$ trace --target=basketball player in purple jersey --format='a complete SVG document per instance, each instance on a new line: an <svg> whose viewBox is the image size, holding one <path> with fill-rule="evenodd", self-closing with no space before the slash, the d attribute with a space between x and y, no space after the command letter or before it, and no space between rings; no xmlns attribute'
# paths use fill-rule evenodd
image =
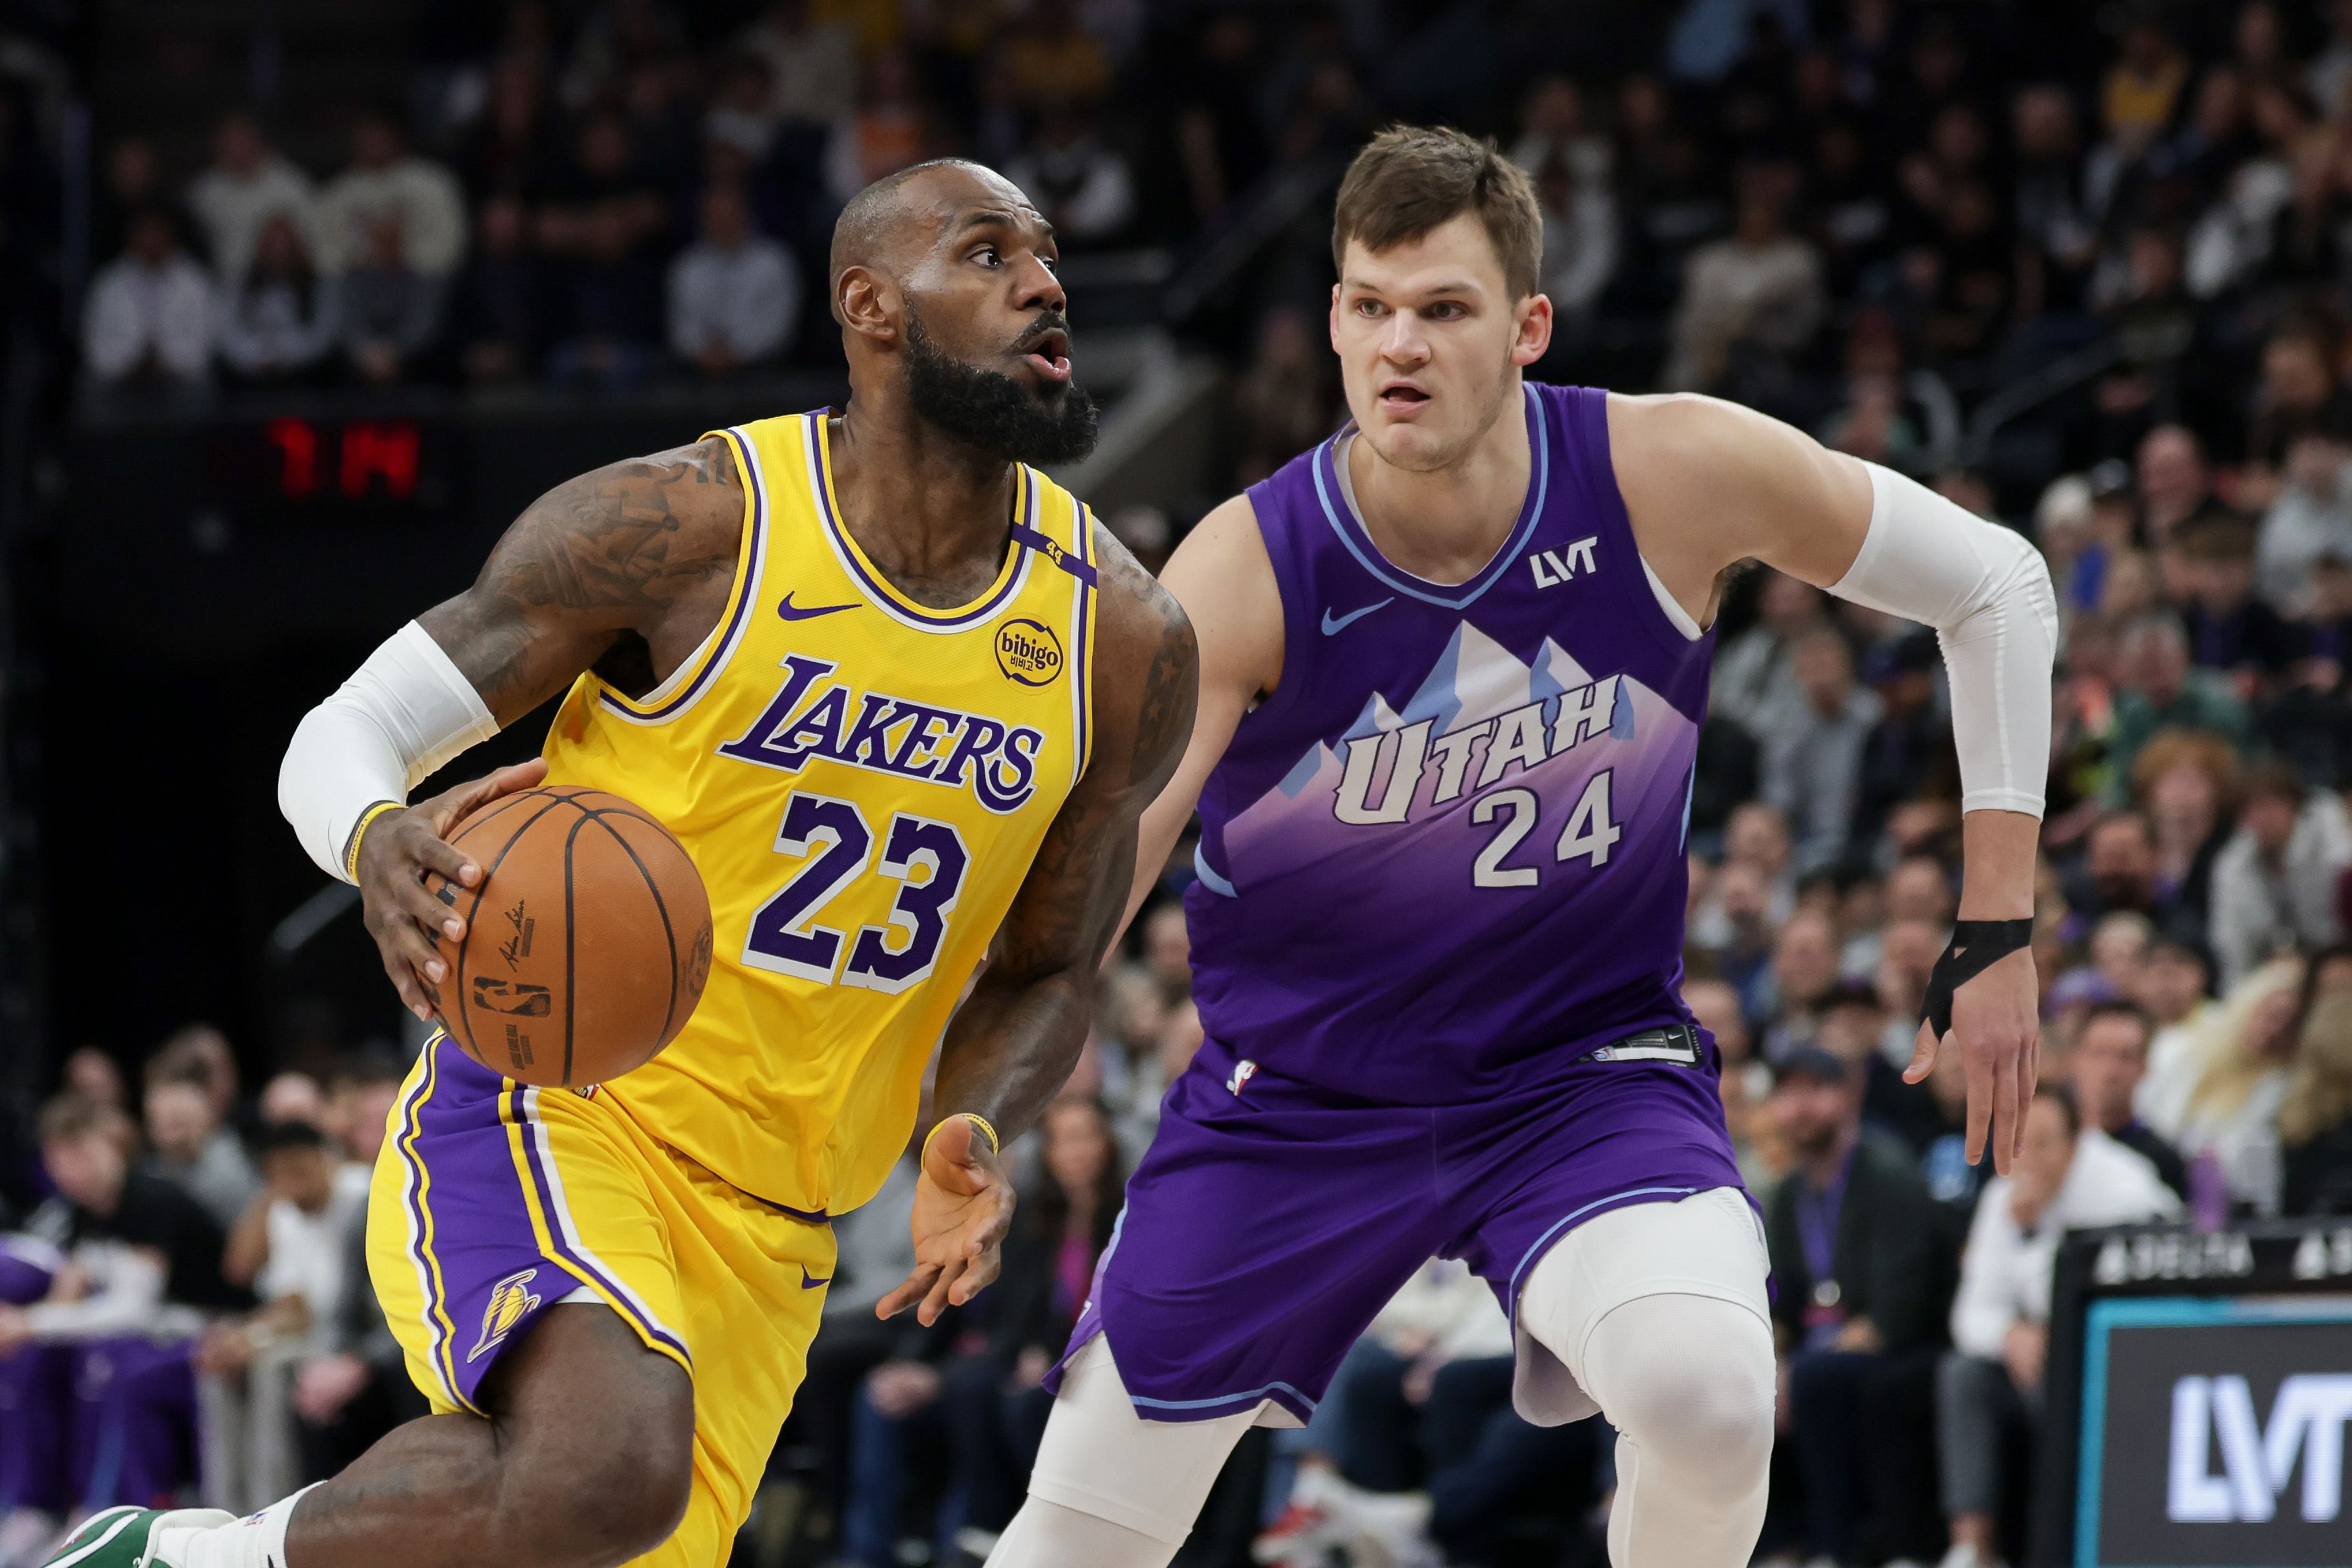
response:
<svg viewBox="0 0 2352 1568"><path fill-rule="evenodd" d="M2037 1068L2036 982L2026 939L2048 744L2055 606L2044 566L2024 541L1888 471L1831 452L1772 419L1701 397L1633 398L1522 382L1549 343L1552 308L1536 290L1541 224L1528 180L1490 148L1450 131L1393 129L1360 153L1339 191L1331 329L1353 423L1202 523L1164 574L1199 632L1202 686L1188 757L1144 820L1137 901L1197 805L1203 832L1187 906L1205 1046L1173 1087L1067 1357L1027 1500L990 1560L993 1568L1141 1568L1168 1563L1244 1428L1305 1418L1372 1314L1429 1255L1461 1257L1490 1282L1514 1320L1520 1413L1549 1425L1603 1411L1621 1436L1608 1547L1617 1568L1736 1568L1748 1561L1763 1515L1775 1393L1764 1249L1723 1125L1713 1044L1680 999L1688 800L1722 573L1750 558L1942 634L1963 780L1965 878L1958 926L1908 1077L1956 1049L1967 1066L1969 1144L2007 1170Z"/></svg>

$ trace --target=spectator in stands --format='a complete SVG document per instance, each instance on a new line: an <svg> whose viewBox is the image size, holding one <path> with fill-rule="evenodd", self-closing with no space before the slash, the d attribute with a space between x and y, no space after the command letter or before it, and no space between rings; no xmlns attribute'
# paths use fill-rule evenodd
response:
<svg viewBox="0 0 2352 1568"><path fill-rule="evenodd" d="M865 186L922 160L934 139L928 110L919 95L912 62L902 50L885 50L866 65L856 110L831 127L824 153L826 186L834 203L843 204ZM752 128L747 123L739 133L748 145ZM733 112L746 114L748 106Z"/></svg>
<svg viewBox="0 0 2352 1568"><path fill-rule="evenodd" d="M59 1444L76 1458L68 1498L89 1508L168 1498L194 1479L188 1462L195 1416L190 1352L209 1313L239 1306L245 1298L221 1276L222 1233L198 1204L171 1183L133 1169L123 1155L121 1115L69 1093L44 1106L37 1127L43 1163L57 1195L28 1221L27 1231L64 1256L46 1297L29 1306L0 1305L0 1367L37 1373L37 1362L16 1359L28 1345L59 1352L70 1371L65 1379L31 1375L0 1403L0 1450ZM112 1461L101 1471L90 1463L102 1450Z"/></svg>
<svg viewBox="0 0 2352 1568"><path fill-rule="evenodd" d="M1720 978L1686 979L1682 994L1696 1022L1713 1037L1719 1057L1718 1092L1724 1105L1727 1125L1743 1174L1754 1191L1769 1187L1756 1145L1773 1082L1772 1070L1756 1060L1738 990Z"/></svg>
<svg viewBox="0 0 2352 1568"><path fill-rule="evenodd" d="M2340 937L2336 902L2338 880L2352 864L2352 823L2341 797L2332 790L2310 791L2292 768L2274 760L2255 763L2245 782L2236 829L2213 864L2210 932L2225 988L2275 955L2327 946Z"/></svg>
<svg viewBox="0 0 2352 1568"><path fill-rule="evenodd" d="M2173 538L2185 580L2179 585L2184 626L2195 664L2237 675L2242 684L2263 691L2273 688L2306 653L2308 639L2269 604L2254 596L2256 532L2252 525L2235 516L2207 516L2181 527Z"/></svg>
<svg viewBox="0 0 2352 1568"><path fill-rule="evenodd" d="M644 180L626 122L614 113L598 112L585 119L577 140L574 162L556 199L541 208L537 220L539 246L555 260L563 326L549 368L558 379L625 389L636 383L649 365L653 344L660 340L660 243L668 222L667 204Z"/></svg>
<svg viewBox="0 0 2352 1568"><path fill-rule="evenodd" d="M202 1075L215 1112L225 1126L242 1127L249 1117L249 1108L240 1103L240 1079L233 1048L225 1032L205 1022L187 1025L166 1039L149 1061L145 1071L154 1074L184 1064L193 1064Z"/></svg>
<svg viewBox="0 0 2352 1568"><path fill-rule="evenodd" d="M858 79L856 40L849 27L840 21L815 19L806 0L772 0L761 16L738 37L735 47L760 58L766 67L770 85L769 117L772 123L787 122L812 129L830 127L850 111Z"/></svg>
<svg viewBox="0 0 2352 1568"><path fill-rule="evenodd" d="M1786 232L1787 176L1779 169L1752 164L1740 172L1735 229L1730 237L1699 247L1689 258L1682 301L1675 320L1673 357L1664 375L1667 386L1703 391L1717 388L1732 371L1735 351L1744 350L1771 360L1790 357L1808 346L1822 317L1823 281L1820 258L1809 243Z"/></svg>
<svg viewBox="0 0 2352 1568"><path fill-rule="evenodd" d="M291 217L281 211L265 218L252 244L251 256L239 282L221 287L218 308L220 356L236 378L255 384L279 384L301 379L320 366L341 333L341 280L320 276L313 267L304 237Z"/></svg>
<svg viewBox="0 0 2352 1568"><path fill-rule="evenodd" d="M465 204L456 179L441 164L409 152L398 123L387 113L373 110L361 114L352 125L350 167L325 186L318 204L319 251L321 268L331 273L387 265L383 250L387 231L396 239L399 264L406 271L444 287L462 260L467 238Z"/></svg>
<svg viewBox="0 0 2352 1568"><path fill-rule="evenodd" d="M1111 86L1112 68L1099 45L1079 24L1074 0L1034 0L1021 22L1010 28L1003 46L1005 68L1014 103L1030 113L1040 113L1055 105L1093 102L1102 98Z"/></svg>
<svg viewBox="0 0 2352 1568"><path fill-rule="evenodd" d="M1823 621L1822 594L1810 584L1767 568L1759 569L1756 622L1726 641L1717 656L1710 693L1711 709L1734 720L1759 738L1769 732L1783 708L1798 706L1804 697L1793 666L1792 649L1801 635Z"/></svg>
<svg viewBox="0 0 2352 1568"><path fill-rule="evenodd" d="M1095 1265L1108 1244L1123 1203L1126 1171L1104 1106L1097 1100L1066 1095L1050 1105L1039 1121L1041 1176L1022 1205L1006 1241L1003 1273L991 1288L989 1349L950 1368L943 1391L954 1479L950 1488L963 1501L963 1525L992 1537L1004 1527L1020 1503L1053 1400L1040 1382L1061 1354L1090 1291Z"/></svg>
<svg viewBox="0 0 2352 1568"><path fill-rule="evenodd" d="M1802 700L1781 709L1763 733L1761 797L1783 811L1793 830L1797 867L1802 871L1826 866L1843 857L1853 833L1865 747L1884 710L1879 695L1854 681L1853 656L1842 634L1824 625L1798 636L1790 649L1790 667Z"/></svg>
<svg viewBox="0 0 2352 1568"><path fill-rule="evenodd" d="M478 216L478 244L458 285L455 308L455 330L460 370L468 380L478 382L512 382L531 373L543 346L541 279L537 261L529 246L528 222L522 204L508 196L494 196L483 203Z"/></svg>
<svg viewBox="0 0 2352 1568"><path fill-rule="evenodd" d="M69 1052L63 1064L61 1074L65 1092L78 1094L104 1108L121 1112L127 1108L126 1092L121 1071L110 1055L96 1046L85 1046Z"/></svg>
<svg viewBox="0 0 2352 1568"><path fill-rule="evenodd" d="M160 1061L145 1081L143 1116L152 1154L142 1166L148 1173L172 1182L197 1201L225 1231L247 1211L262 1180L236 1134L221 1124L202 1068L186 1060Z"/></svg>
<svg viewBox="0 0 2352 1568"><path fill-rule="evenodd" d="M1834 928L1828 917L1815 910L1799 909L1780 928L1773 946L1769 979L1768 1024L1762 1034L1765 1059L1778 1064L1790 1050L1813 1042L1820 1026L1822 1011L1839 986L1838 948Z"/></svg>
<svg viewBox="0 0 2352 1568"><path fill-rule="evenodd" d="M264 1085L255 1105L259 1123L299 1122L325 1131L327 1115L324 1091L318 1080L306 1071L289 1070L274 1074Z"/></svg>
<svg viewBox="0 0 2352 1568"><path fill-rule="evenodd" d="M342 1162L320 1129L306 1121L267 1122L259 1136L265 1188L228 1235L222 1270L234 1285L251 1288L262 1304L252 1315L209 1325L195 1354L204 1424L207 1502L233 1512L253 1511L296 1489L302 1468L293 1417L295 1380L305 1359L331 1352L347 1292L363 1287L348 1273L349 1231L366 1206L368 1171Z"/></svg>
<svg viewBox="0 0 2352 1568"><path fill-rule="evenodd" d="M202 230L215 277L229 291L240 289L266 225L275 218L291 225L302 250L310 250L315 192L310 177L271 146L255 116L240 110L222 118L213 135L213 164L188 187L187 203Z"/></svg>
<svg viewBox="0 0 2352 1568"><path fill-rule="evenodd" d="M2210 1160L2225 1185L2232 1207L2267 1217L2279 1212L2282 1177L2278 1114L2287 1092L2309 980L2316 978L2316 968L2291 956L2263 966L2233 988L2196 1048L2199 1067L2179 1130L2169 1134L2190 1161Z"/></svg>
<svg viewBox="0 0 2352 1568"><path fill-rule="evenodd" d="M1297 308L1276 308L1259 322L1254 357L1234 392L1242 448L1238 481L1244 486L1255 483L1330 434L1336 423L1336 390L1320 333L1320 323Z"/></svg>
<svg viewBox="0 0 2352 1568"><path fill-rule="evenodd" d="M213 302L206 275L181 247L170 216L160 209L151 209L131 219L126 252L99 271L91 283L83 319L83 355L89 370L101 383L191 385L206 378L213 344Z"/></svg>
<svg viewBox="0 0 2352 1568"><path fill-rule="evenodd" d="M673 352L708 376L723 376L781 356L789 348L799 321L801 283L797 266L789 250L751 229L751 215L740 188L714 185L701 199L701 237L672 260L668 277L668 340Z"/></svg>
<svg viewBox="0 0 2352 1568"><path fill-rule="evenodd" d="M702 122L705 142L720 144L740 154L747 166L756 165L766 158L776 133L770 70L764 56L739 51L729 56L719 66L718 89Z"/></svg>
<svg viewBox="0 0 2352 1568"><path fill-rule="evenodd" d="M2018 164L2012 178L2015 225L2020 243L2019 313L2024 318L2081 310L2086 304L2091 273L2097 257L2097 225L2084 182L2074 101L2062 84L2039 82L2020 89L2011 100L2011 141Z"/></svg>
<svg viewBox="0 0 2352 1568"><path fill-rule="evenodd" d="M414 267L399 216L386 211L373 220L369 246L363 257L348 266L341 279L340 340L351 372L364 383L381 386L413 378L418 363L437 338L446 295L446 279Z"/></svg>
<svg viewBox="0 0 2352 1568"><path fill-rule="evenodd" d="M1884 1507L1916 1507L1919 1500L1872 1497L1871 1437L1862 1416L1874 1385L1900 1361L1937 1345L1940 1263L1931 1200L1912 1152L1886 1134L1863 1126L1864 1083L1857 1064L1822 1050L1803 1047L1782 1060L1773 1102L1796 1158L1794 1172L1773 1191L1766 1208L1766 1230L1776 1288L1773 1311L1790 1385L1789 1423L1803 1480L1809 1553L1819 1559L1854 1562L1857 1531L1865 1517Z"/></svg>
<svg viewBox="0 0 2352 1568"><path fill-rule="evenodd" d="M2168 727L2209 732L2233 746L2243 744L2248 724L2244 705L2219 673L2191 667L2187 636L2175 617L2154 613L2134 621L2123 630L2119 649L2121 687L2114 700L2114 730L2108 746L2119 789L2131 777L2138 754L2158 729Z"/></svg>
<svg viewBox="0 0 2352 1568"><path fill-rule="evenodd" d="M467 187L481 197L520 202L535 198L544 190L562 161L562 147L545 102L542 72L530 57L509 54L495 62L488 75L486 109L458 158Z"/></svg>
<svg viewBox="0 0 2352 1568"><path fill-rule="evenodd" d="M1944 1568L1986 1568L2000 1560L1996 1542L2004 1451L2023 1439L2041 1408L2053 1270L2058 1244L2066 1230L2177 1216L2181 1204L2146 1159L2082 1124L2070 1092L2046 1082L2034 1092L2014 1173L1989 1182L1976 1208L1951 1313L1952 1351L1941 1365L1937 1406L1944 1502L1953 1545Z"/></svg>
<svg viewBox="0 0 2352 1568"><path fill-rule="evenodd" d="M2284 613L2302 613L2309 609L2309 573L2325 556L2352 561L2352 443L2347 443L2346 427L2332 421L2315 420L2293 430L2283 438L2284 475L2277 495L2262 519L2256 548L2257 586L2265 602Z"/></svg>
<svg viewBox="0 0 2352 1568"><path fill-rule="evenodd" d="M2214 866L2229 836L2236 787L2235 752L2215 736L2189 731L2159 731L2137 756L2132 772L2135 792L2152 829L2155 906L2147 912L2167 930L2200 940L2206 939Z"/></svg>
<svg viewBox="0 0 2352 1568"><path fill-rule="evenodd" d="M2278 1116L2284 1153L2281 1210L2287 1217L2352 1216L2352 995L2321 995L2304 1026L2301 1047Z"/></svg>
<svg viewBox="0 0 2352 1568"><path fill-rule="evenodd" d="M1057 242L1064 252L1108 244L1130 227L1138 210L1133 179L1126 160L1097 133L1090 109L1078 104L1056 102L1041 110L1030 141L1004 166L1003 173L1030 198L1056 230Z"/></svg>
<svg viewBox="0 0 2352 1568"><path fill-rule="evenodd" d="M119 255L128 246L131 220L139 214L169 204L154 145L144 137L128 136L116 139L106 152L98 183L92 193L89 256L108 256Z"/></svg>
<svg viewBox="0 0 2352 1568"><path fill-rule="evenodd" d="M2084 1123L2146 1158L2168 1187L2185 1200L2188 1196L2187 1166L2178 1149L2137 1116L2135 1105L2137 1090L2144 1078L2154 1030L2153 1020L2136 1002L2115 998L2091 1007L2063 1062L2065 1079Z"/></svg>

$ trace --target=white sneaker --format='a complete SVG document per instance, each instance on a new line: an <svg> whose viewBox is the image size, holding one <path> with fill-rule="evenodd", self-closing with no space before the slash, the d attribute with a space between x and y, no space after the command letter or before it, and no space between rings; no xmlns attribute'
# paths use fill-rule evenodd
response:
<svg viewBox="0 0 2352 1568"><path fill-rule="evenodd" d="M1443 1568L1443 1557L1426 1533L1432 1505L1426 1493L1376 1493L1356 1487L1333 1475L1327 1503L1339 1533L1344 1538L1359 1568Z"/></svg>

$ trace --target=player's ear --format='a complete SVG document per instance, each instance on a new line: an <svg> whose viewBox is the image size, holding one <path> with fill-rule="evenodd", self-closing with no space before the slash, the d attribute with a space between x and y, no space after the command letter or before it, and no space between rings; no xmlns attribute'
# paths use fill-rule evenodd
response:
<svg viewBox="0 0 2352 1568"><path fill-rule="evenodd" d="M1554 325L1553 307L1546 295L1537 292L1519 301L1515 310L1517 330L1510 354L1511 363L1523 369L1540 361L1548 350Z"/></svg>
<svg viewBox="0 0 2352 1568"><path fill-rule="evenodd" d="M845 268L835 285L835 315L845 329L881 341L895 340L898 336L904 298L895 283L876 270L861 265Z"/></svg>
<svg viewBox="0 0 2352 1568"><path fill-rule="evenodd" d="M1336 352L1339 351L1340 286L1335 282L1331 288L1330 308L1328 318L1328 330L1331 345Z"/></svg>

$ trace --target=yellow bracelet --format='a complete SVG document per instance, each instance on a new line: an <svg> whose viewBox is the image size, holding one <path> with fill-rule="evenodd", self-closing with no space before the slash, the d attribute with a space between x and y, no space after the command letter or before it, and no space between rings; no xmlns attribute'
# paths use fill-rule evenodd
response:
<svg viewBox="0 0 2352 1568"><path fill-rule="evenodd" d="M961 1112L941 1119L926 1137L922 1154L927 1158L929 1145L949 1121L961 1117L972 1123L987 1136L992 1155L1001 1152L1001 1142L997 1132L986 1118L974 1112Z"/></svg>
<svg viewBox="0 0 2352 1568"><path fill-rule="evenodd" d="M377 819L387 812L404 809L403 802L388 800L376 802L366 809L355 825L348 841L344 855L344 868L348 879L355 883L357 880L357 864L363 835Z"/></svg>

